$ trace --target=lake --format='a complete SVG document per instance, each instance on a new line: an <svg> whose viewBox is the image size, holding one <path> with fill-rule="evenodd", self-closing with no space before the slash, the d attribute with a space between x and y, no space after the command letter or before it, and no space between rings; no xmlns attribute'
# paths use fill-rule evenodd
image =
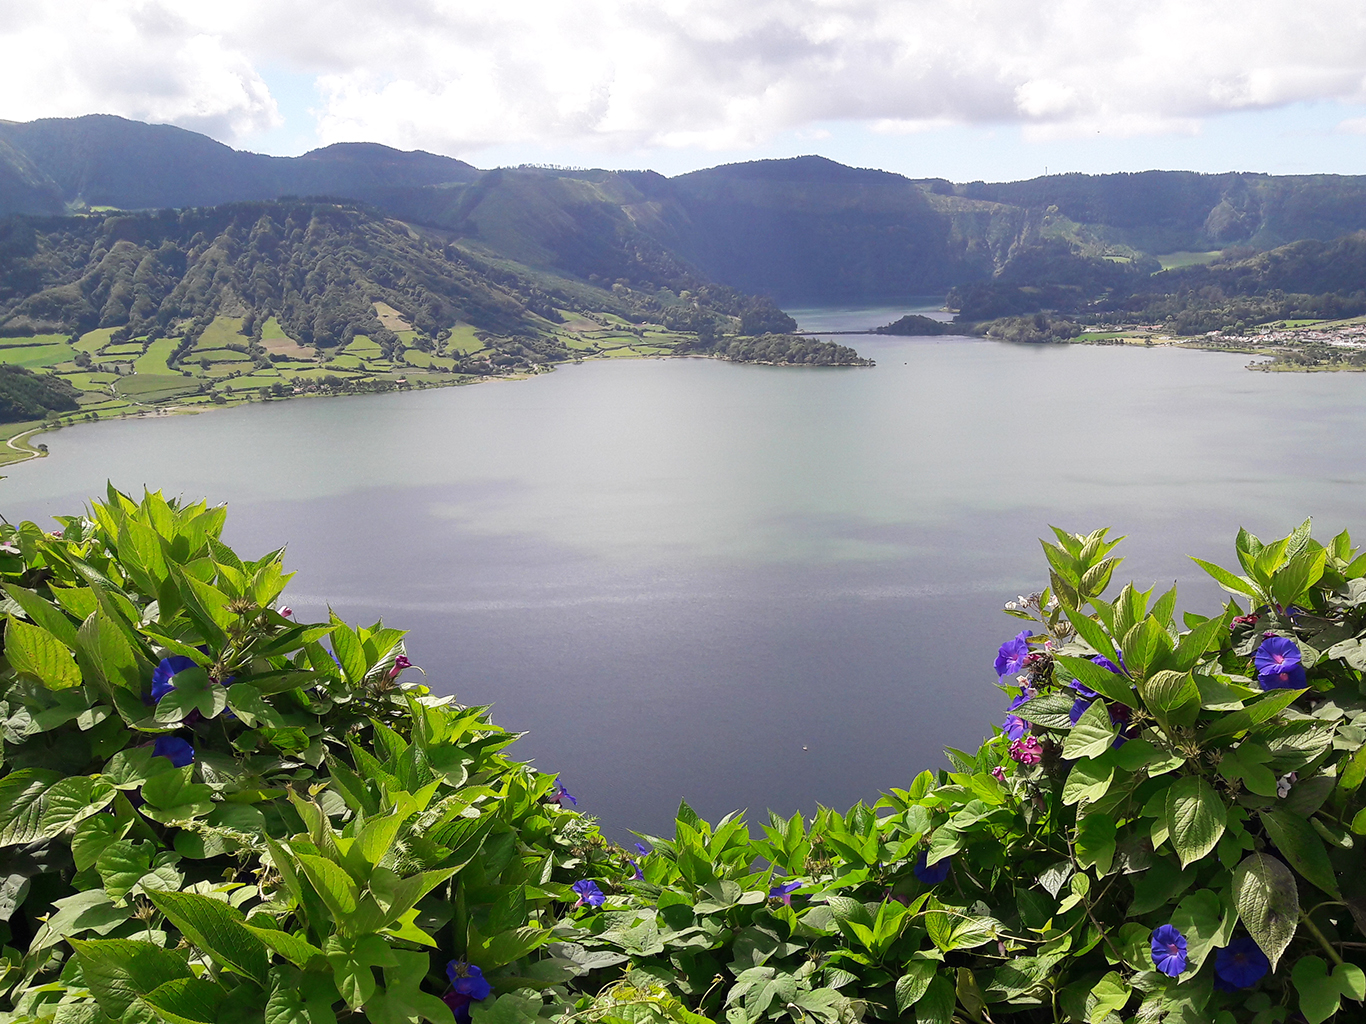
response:
<svg viewBox="0 0 1366 1024"><path fill-rule="evenodd" d="M1263 374L1244 370L1245 357L1168 348L1009 345L970 338L868 338L840 338L878 361L875 369L778 369L695 359L585 362L524 381L379 396L268 403L218 413L68 428L47 436L51 457L6 469L0 508L11 521L74 511L109 478L127 492L149 487L230 504L226 539L253 557L287 542L289 567L301 571L286 597L302 617L325 618L327 603L351 621L377 619L411 629L410 652L437 691L492 705L501 725L529 733L513 750L553 771L610 832L666 830L681 796L712 820L733 809L844 807L943 763L942 746L974 746L1001 716L991 664L997 645L1018 628L1000 606L1047 581L1038 539L1053 524L1079 532L1106 524L1129 536L1118 578L1181 583L1184 606L1211 609L1221 596L1184 555L1232 564L1236 528L1279 536L1313 513L1321 540L1346 526L1366 538L1366 380L1355 374ZM889 317L800 311L813 330L845 330L893 319Z"/></svg>

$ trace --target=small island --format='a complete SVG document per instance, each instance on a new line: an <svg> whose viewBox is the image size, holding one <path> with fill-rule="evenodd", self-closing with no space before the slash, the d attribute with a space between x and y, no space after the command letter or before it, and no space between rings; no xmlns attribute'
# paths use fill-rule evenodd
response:
<svg viewBox="0 0 1366 1024"><path fill-rule="evenodd" d="M950 322L943 322L918 314L907 314L893 323L874 328L872 333L880 335L907 336L932 336L962 334L966 332L965 328Z"/></svg>

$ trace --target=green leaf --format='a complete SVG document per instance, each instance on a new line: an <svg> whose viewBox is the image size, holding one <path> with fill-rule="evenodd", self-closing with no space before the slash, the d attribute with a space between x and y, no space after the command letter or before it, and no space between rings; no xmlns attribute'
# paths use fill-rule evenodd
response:
<svg viewBox="0 0 1366 1024"><path fill-rule="evenodd" d="M345 871L330 860L312 854L297 854L298 863L320 897L345 931L345 920L355 913L358 907L359 891Z"/></svg>
<svg viewBox="0 0 1366 1024"><path fill-rule="evenodd" d="M365 656L361 643L355 632L350 629L343 621L333 615L332 622L335 628L331 635L333 651L341 665L347 681L353 685L359 684L365 676L367 668Z"/></svg>
<svg viewBox="0 0 1366 1024"><path fill-rule="evenodd" d="M179 723L193 711L197 711L206 719L216 718L228 705L228 694L224 687L210 680L208 673L202 667L196 666L176 673L174 689L164 695L156 704L155 719L164 726Z"/></svg>
<svg viewBox="0 0 1366 1024"><path fill-rule="evenodd" d="M1356 792L1366 780L1366 745L1362 745L1354 752L1345 767L1341 771L1337 785L1343 793L1349 795Z"/></svg>
<svg viewBox="0 0 1366 1024"><path fill-rule="evenodd" d="M1114 673L1088 659L1059 655L1054 659L1068 673L1084 685L1112 702L1133 706L1135 700L1135 695L1130 681L1125 677Z"/></svg>
<svg viewBox="0 0 1366 1024"><path fill-rule="evenodd" d="M1220 937L1221 907L1218 895L1209 889L1201 889L1183 898L1172 915L1171 922L1187 939L1187 970L1192 977L1196 974Z"/></svg>
<svg viewBox="0 0 1366 1024"><path fill-rule="evenodd" d="M79 686L82 677L70 650L48 630L9 616L6 623L5 640L5 655L15 670L35 678L54 691Z"/></svg>
<svg viewBox="0 0 1366 1024"><path fill-rule="evenodd" d="M26 844L33 841L39 832L43 808L43 799L48 789L62 778L60 773L44 769L24 768L10 773L0 780L0 847Z"/></svg>
<svg viewBox="0 0 1366 1024"><path fill-rule="evenodd" d="M1170 731L1173 726L1189 727L1194 724L1200 712L1201 702L1199 690L1191 674L1166 670L1157 672L1139 684L1139 690L1145 704L1156 716L1166 730Z"/></svg>
<svg viewBox="0 0 1366 1024"><path fill-rule="evenodd" d="M1071 729L1070 713L1076 694L1070 690L1071 696L1058 689L1031 699L1016 709L1015 714L1027 721L1049 728L1064 729Z"/></svg>
<svg viewBox="0 0 1366 1024"><path fill-rule="evenodd" d="M378 935L367 935L353 941L342 936L334 935L327 940L324 952L332 968L336 987L341 996L354 1011L364 1006L374 994L377 986L372 968L396 963L393 952L386 942Z"/></svg>
<svg viewBox="0 0 1366 1024"><path fill-rule="evenodd" d="M905 1015L906 1010L922 998L935 974L937 961L922 959L912 959L905 964L906 973L896 982L895 991L898 1013Z"/></svg>
<svg viewBox="0 0 1366 1024"><path fill-rule="evenodd" d="M1274 574L1271 581L1270 590L1273 599L1282 606L1290 605L1300 599L1304 591L1316 584L1323 575L1327 553L1325 549L1317 547L1313 550L1304 550L1292 557L1286 565Z"/></svg>
<svg viewBox="0 0 1366 1024"><path fill-rule="evenodd" d="M395 964L383 968L385 987L365 1003L365 1015L372 1024L410 1024L420 1018L434 1024L447 1024L451 1011L442 1000L421 990L420 985L430 966L430 958L426 953L396 950L391 953Z"/></svg>
<svg viewBox="0 0 1366 1024"><path fill-rule="evenodd" d="M1320 1024L1338 1011L1340 1004L1340 994L1338 987L1328 975L1327 966L1323 959L1315 955L1301 956L1292 969L1292 979L1299 997L1300 1011L1310 1024Z"/></svg>
<svg viewBox="0 0 1366 1024"><path fill-rule="evenodd" d="M1163 662L1167 654L1173 650L1174 643L1164 627L1151 614L1132 629L1123 639L1124 660L1130 672L1141 677Z"/></svg>
<svg viewBox="0 0 1366 1024"><path fill-rule="evenodd" d="M77 632L77 650L82 670L94 680L131 693L141 700L142 680L133 647L118 624L103 607L99 607L86 618Z"/></svg>
<svg viewBox="0 0 1366 1024"><path fill-rule="evenodd" d="M1266 955L1274 972L1281 956L1289 945L1297 929L1300 905L1294 875L1281 861L1265 853L1254 853L1242 861L1234 871L1233 890L1238 914L1254 940Z"/></svg>
<svg viewBox="0 0 1366 1024"><path fill-rule="evenodd" d="M1366 1001L1366 972L1354 964L1345 962L1337 965L1332 972L1332 976L1343 996L1358 1002Z"/></svg>
<svg viewBox="0 0 1366 1024"><path fill-rule="evenodd" d="M1117 733L1117 727L1111 722L1109 713L1104 701L1096 698L1080 717L1076 725L1067 735L1061 755L1066 759L1099 757L1109 750Z"/></svg>
<svg viewBox="0 0 1366 1024"><path fill-rule="evenodd" d="M925 993L915 1005L917 1024L951 1024L956 1000L955 986L950 980L941 975L936 974L929 984Z"/></svg>
<svg viewBox="0 0 1366 1024"><path fill-rule="evenodd" d="M1114 776L1115 766L1107 761L1094 758L1084 758L1077 761L1070 771L1062 795L1064 805L1097 802L1108 791Z"/></svg>
<svg viewBox="0 0 1366 1024"><path fill-rule="evenodd" d="M1209 649L1215 639L1227 635L1227 627L1222 617L1215 617L1197 625L1178 639L1174 653L1172 665L1173 669L1179 672L1185 672L1194 668L1201 658Z"/></svg>
<svg viewBox="0 0 1366 1024"><path fill-rule="evenodd" d="M194 767L194 763L155 774L142 786L141 792L146 804L142 809L143 814L163 823L187 820L207 814L212 810L212 791L208 785L191 783Z"/></svg>
<svg viewBox="0 0 1366 1024"><path fill-rule="evenodd" d="M112 802L117 792L113 786L97 776L75 776L60 780L47 790L43 798L43 807L36 839L48 839L56 836L102 810Z"/></svg>
<svg viewBox="0 0 1366 1024"><path fill-rule="evenodd" d="M1186 776L1176 780L1168 789L1165 804L1166 818L1171 840L1183 867L1204 857L1215 848L1226 827L1227 807L1212 786L1201 777Z"/></svg>
<svg viewBox="0 0 1366 1024"><path fill-rule="evenodd" d="M1083 868L1094 867L1099 877L1110 873L1116 848L1116 823L1111 816L1099 814L1089 814L1079 821L1075 846L1077 862Z"/></svg>
<svg viewBox="0 0 1366 1024"><path fill-rule="evenodd" d="M107 844L95 859L95 867L101 878L105 891L114 899L122 899L152 868L153 846L145 841L118 840Z"/></svg>
<svg viewBox="0 0 1366 1024"><path fill-rule="evenodd" d="M1283 711L1307 690L1295 690L1277 689L1256 700L1240 711L1225 714L1207 727L1204 734L1206 739L1210 740L1237 735L1271 719Z"/></svg>
<svg viewBox="0 0 1366 1024"><path fill-rule="evenodd" d="M166 982L194 976L183 956L149 942L125 939L83 940L74 938L69 940L80 963L82 978L104 1012L116 1020L121 1017L139 996L148 994Z"/></svg>
<svg viewBox="0 0 1366 1024"><path fill-rule="evenodd" d="M158 1018L170 1024L214 1024L218 1019L218 1011L227 994L223 988L214 982L193 978L181 978L164 983L140 999Z"/></svg>
<svg viewBox="0 0 1366 1024"><path fill-rule="evenodd" d="M1114 659L1115 644L1096 619L1071 609L1064 609L1066 616L1079 636L1098 654ZM1089 659L1070 658L1065 661L1086 661L1090 664ZM1063 657L1056 660L1064 661Z"/></svg>
<svg viewBox="0 0 1366 1024"><path fill-rule="evenodd" d="M1269 836L1279 851L1301 875L1334 898L1341 899L1340 891L1323 841L1305 818L1287 810L1261 811L1260 818Z"/></svg>
<svg viewBox="0 0 1366 1024"><path fill-rule="evenodd" d="M1230 592L1260 599L1263 595L1257 586L1245 577L1237 576L1214 564L1192 556L1192 560L1214 578L1221 587Z"/></svg>
<svg viewBox="0 0 1366 1024"><path fill-rule="evenodd" d="M243 926L244 918L242 912L222 901L193 892L147 892L147 898L192 942L201 949L211 954L216 961L255 981L264 988L267 984L269 955L263 942Z"/></svg>
<svg viewBox="0 0 1366 1024"><path fill-rule="evenodd" d="M272 950L299 966L304 967L315 957L323 955L321 950L300 937L277 929L262 927L244 923L243 927Z"/></svg>
<svg viewBox="0 0 1366 1024"><path fill-rule="evenodd" d="M77 627L62 610L33 591L22 588L10 583L4 583L4 590L23 610L33 624L46 630L57 638L67 648L75 648Z"/></svg>
<svg viewBox="0 0 1366 1024"><path fill-rule="evenodd" d="M1101 1024L1106 1021L1117 1020L1116 1011L1122 1010L1129 1000L1132 992L1130 986L1118 972L1111 971L1103 976L1091 989L1086 1005L1086 1024Z"/></svg>

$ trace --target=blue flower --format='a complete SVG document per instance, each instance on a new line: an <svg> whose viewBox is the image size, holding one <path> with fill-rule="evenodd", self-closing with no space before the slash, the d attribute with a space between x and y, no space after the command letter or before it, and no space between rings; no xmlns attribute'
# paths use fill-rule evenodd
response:
<svg viewBox="0 0 1366 1024"><path fill-rule="evenodd" d="M1252 938L1245 936L1234 940L1226 947L1218 950L1215 961L1216 987L1226 991L1250 988L1269 972L1270 966L1268 959Z"/></svg>
<svg viewBox="0 0 1366 1024"><path fill-rule="evenodd" d="M548 803L552 803L563 807L566 800L573 806L577 807L577 801L569 792L557 778L555 785L555 790L547 800Z"/></svg>
<svg viewBox="0 0 1366 1024"><path fill-rule="evenodd" d="M1007 709L1007 714L1001 728L1003 733L1013 741L1021 738L1030 724L1020 717L1011 713L1028 701L1035 694L1032 692L1022 693L1011 701Z"/></svg>
<svg viewBox="0 0 1366 1024"><path fill-rule="evenodd" d="M1292 640L1274 635L1265 638L1255 653L1254 660L1262 690L1279 688L1302 688L1305 684L1305 670L1302 663L1301 651Z"/></svg>
<svg viewBox="0 0 1366 1024"><path fill-rule="evenodd" d="M167 758L175 768L181 768L195 761L195 752L193 746L185 740L174 736L158 736L153 745L153 755Z"/></svg>
<svg viewBox="0 0 1366 1024"><path fill-rule="evenodd" d="M1122 673L1120 668L1107 658L1101 655L1096 655L1090 659L1093 663L1098 665L1117 675Z"/></svg>
<svg viewBox="0 0 1366 1024"><path fill-rule="evenodd" d="M1024 630L1011 640L1004 643L1000 646L995 663L995 668L999 678L1014 674L1022 670L1025 657L1029 654L1028 638L1033 635L1031 630Z"/></svg>
<svg viewBox="0 0 1366 1024"><path fill-rule="evenodd" d="M150 698L153 704L158 703L162 698L175 689L174 676L183 671L198 666L194 660L185 656L176 655L161 659L154 671Z"/></svg>
<svg viewBox="0 0 1366 1024"><path fill-rule="evenodd" d="M575 883L570 887L580 896L575 906L586 905L592 907L601 907L605 901L605 895L594 881L586 879Z"/></svg>
<svg viewBox="0 0 1366 1024"><path fill-rule="evenodd" d="M450 1007L456 1020L462 1024L470 1024L471 1018L469 1007L471 1001L482 1001L491 993L491 984L483 978L481 969L475 965L452 959L447 966L447 974L452 983L452 988L442 996L443 1001Z"/></svg>
<svg viewBox="0 0 1366 1024"><path fill-rule="evenodd" d="M1078 722L1083 713L1090 707L1091 700L1079 696L1074 702L1069 713L1069 719L1074 727Z"/></svg>
<svg viewBox="0 0 1366 1024"><path fill-rule="evenodd" d="M1153 962L1158 971L1174 978L1179 976L1187 967L1187 941L1185 936L1172 925L1168 924L1157 927L1151 934L1151 954Z"/></svg>
<svg viewBox="0 0 1366 1024"><path fill-rule="evenodd" d="M643 874L639 866L636 861L628 857L627 860L631 865L634 870L634 880L644 880Z"/></svg>
<svg viewBox="0 0 1366 1024"><path fill-rule="evenodd" d="M922 851L912 870L917 878L926 885L935 885L941 883L947 878L950 868L950 858L939 860L933 867L927 864L927 851Z"/></svg>
<svg viewBox="0 0 1366 1024"><path fill-rule="evenodd" d="M481 969L476 965L453 959L447 964L446 972L454 990L477 1001L487 998L491 991L491 984L483 977Z"/></svg>
<svg viewBox="0 0 1366 1024"><path fill-rule="evenodd" d="M650 849L644 844L640 842L634 843L634 847L642 857L647 856L651 853Z"/></svg>
<svg viewBox="0 0 1366 1024"><path fill-rule="evenodd" d="M780 899L785 905L791 906L791 894L797 889L801 887L802 883L798 881L795 881L775 886L770 889L769 897L773 899Z"/></svg>

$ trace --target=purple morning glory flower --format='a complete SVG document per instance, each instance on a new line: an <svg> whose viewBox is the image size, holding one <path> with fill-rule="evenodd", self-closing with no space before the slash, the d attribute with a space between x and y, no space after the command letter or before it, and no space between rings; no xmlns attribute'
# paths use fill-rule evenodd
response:
<svg viewBox="0 0 1366 1024"><path fill-rule="evenodd" d="M1226 947L1217 951L1215 962L1215 986L1226 991L1250 988L1269 972L1270 967L1268 959L1252 938L1245 936L1234 940Z"/></svg>
<svg viewBox="0 0 1366 1024"><path fill-rule="evenodd" d="M195 759L194 747L184 739L173 736L158 736L153 745L153 756L160 756L168 759L174 767L180 768L192 763Z"/></svg>
<svg viewBox="0 0 1366 1024"><path fill-rule="evenodd" d="M914 875L923 883L929 885L935 885L941 883L947 878L950 868L950 858L945 858L939 861L933 866L927 865L927 851L922 851L913 868Z"/></svg>
<svg viewBox="0 0 1366 1024"><path fill-rule="evenodd" d="M1153 962L1158 971L1174 978L1179 976L1187 967L1187 941L1185 936L1170 924L1160 926L1151 933L1151 954Z"/></svg>
<svg viewBox="0 0 1366 1024"><path fill-rule="evenodd" d="M1067 685L1082 696L1086 700L1088 701L1097 697L1098 693L1085 685L1079 680L1073 679Z"/></svg>
<svg viewBox="0 0 1366 1024"><path fill-rule="evenodd" d="M1122 674L1120 668L1107 658L1101 655L1096 655L1090 659L1093 663L1098 665L1117 675Z"/></svg>
<svg viewBox="0 0 1366 1024"><path fill-rule="evenodd" d="M642 857L647 856L651 853L650 849L644 844L640 842L635 842L634 847L636 850Z"/></svg>
<svg viewBox="0 0 1366 1024"><path fill-rule="evenodd" d="M555 790L550 797L546 801L563 807L566 800L573 806L577 807L577 801L569 792L557 778L555 785Z"/></svg>
<svg viewBox="0 0 1366 1024"><path fill-rule="evenodd" d="M1073 727L1077 724L1081 716L1091 704L1091 700L1079 696L1074 702L1069 713L1069 718Z"/></svg>
<svg viewBox="0 0 1366 1024"><path fill-rule="evenodd" d="M1253 656L1261 687L1265 690L1276 688L1299 688L1305 677L1300 650L1293 640L1273 635L1264 639Z"/></svg>
<svg viewBox="0 0 1366 1024"><path fill-rule="evenodd" d="M174 676L182 671L196 667L197 663L192 659L185 656L175 655L161 659L154 671L151 692L151 703L158 703L162 698L175 689Z"/></svg>
<svg viewBox="0 0 1366 1024"><path fill-rule="evenodd" d="M580 896L574 907L585 905L592 907L601 907L605 901L605 895L594 881L586 879L575 883L570 887Z"/></svg>
<svg viewBox="0 0 1366 1024"><path fill-rule="evenodd" d="M779 899L786 905L791 906L791 894L797 889L801 887L802 883L795 881L775 886L770 889L769 897L773 899Z"/></svg>
<svg viewBox="0 0 1366 1024"><path fill-rule="evenodd" d="M1007 707L1007 713L1001 727L1003 733L1012 741L1020 739L1031 723L1012 713L1035 695L1034 691L1028 691L1016 696Z"/></svg>
<svg viewBox="0 0 1366 1024"><path fill-rule="evenodd" d="M476 965L453 959L447 965L446 972L454 990L468 996L473 1000L482 1001L491 993L491 984L483 977L481 969Z"/></svg>
<svg viewBox="0 0 1366 1024"><path fill-rule="evenodd" d="M469 1024L470 1020L469 1005L471 1001L483 1001L491 992L491 985L483 976L479 966L452 959L447 965L446 972L452 984L452 989L442 996L443 1001L450 1007L456 1019L461 1024Z"/></svg>
<svg viewBox="0 0 1366 1024"><path fill-rule="evenodd" d="M1015 637L1000 646L995 663L995 668L999 677L1003 677L1020 672L1023 667L1025 658L1029 653L1028 638L1033 635L1031 630L1024 630Z"/></svg>
<svg viewBox="0 0 1366 1024"><path fill-rule="evenodd" d="M636 861L628 857L627 860L634 870L634 880L644 880L643 874L639 866Z"/></svg>
<svg viewBox="0 0 1366 1024"><path fill-rule="evenodd" d="M1300 689L1307 686L1306 670L1302 664L1297 664L1287 670L1259 675L1258 680L1259 684L1264 691L1281 688Z"/></svg>

